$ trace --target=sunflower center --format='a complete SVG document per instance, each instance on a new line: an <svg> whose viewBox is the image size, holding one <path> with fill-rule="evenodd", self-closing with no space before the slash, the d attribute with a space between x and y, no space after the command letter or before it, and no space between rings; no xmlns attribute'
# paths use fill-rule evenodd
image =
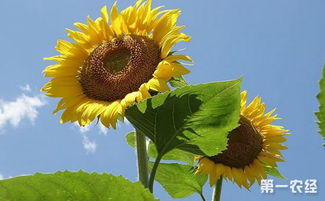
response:
<svg viewBox="0 0 325 201"><path fill-rule="evenodd" d="M104 66L109 73L110 71L113 75L114 74L121 71L126 67L130 60L131 54L130 56L130 51L127 49L121 49L111 53L110 55L105 58L104 62L105 66Z"/></svg>
<svg viewBox="0 0 325 201"><path fill-rule="evenodd" d="M159 45L149 38L144 36L131 35L127 35L120 38L116 38L97 47L86 60L79 73L78 78L83 90L83 92L88 98L105 101L113 101L123 99L127 94L138 90L141 84L148 82L152 78L157 66L161 60L160 55L160 50Z"/></svg>
<svg viewBox="0 0 325 201"><path fill-rule="evenodd" d="M257 157L262 150L263 137L261 135L255 128L249 120L242 116L241 117L239 122L240 126L230 132L228 136L228 146L226 150L219 154L215 156L209 157L208 158L216 163L221 163L228 166L236 168L243 168L248 165L252 163Z"/></svg>

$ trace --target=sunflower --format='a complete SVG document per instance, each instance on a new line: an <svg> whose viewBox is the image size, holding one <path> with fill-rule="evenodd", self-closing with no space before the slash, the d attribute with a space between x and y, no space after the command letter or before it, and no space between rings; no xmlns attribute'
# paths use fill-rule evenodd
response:
<svg viewBox="0 0 325 201"><path fill-rule="evenodd" d="M44 59L57 62L45 68L44 76L54 78L43 86L42 91L45 91L47 96L61 98L54 113L64 109L60 121L61 123L78 121L81 126L85 126L98 117L105 126L116 128L117 120L124 117L125 109L135 103L151 96L152 92L164 92L169 90L167 83L172 77L183 75L190 72L177 60L191 61L190 56L179 54L175 56L171 50L179 41L189 41L190 37L180 31L185 27L176 24L181 11L177 9L160 11L161 7L151 9L151 0L144 1L138 0L135 4L119 12L115 1L109 14L105 5L101 10L101 16L95 20L87 17L87 24L75 23L74 25L79 31L67 29L68 35L74 42L59 40L55 49L62 54Z"/></svg>
<svg viewBox="0 0 325 201"><path fill-rule="evenodd" d="M248 189L256 181L260 184L261 180L268 178L264 167L276 167L278 162L282 162L283 160L280 151L288 148L280 143L287 141L284 136L288 134L288 130L284 130L283 126L270 125L273 121L278 119L276 115L272 115L275 111L275 109L265 114L266 105L261 102L261 97L256 97L247 107L247 92L245 91L241 93L241 114L238 127L230 132L228 136L228 146L226 150L215 156L205 157L198 157L199 163L196 173L209 175L211 186L217 183L220 177L227 179L234 182L240 187L244 186Z"/></svg>

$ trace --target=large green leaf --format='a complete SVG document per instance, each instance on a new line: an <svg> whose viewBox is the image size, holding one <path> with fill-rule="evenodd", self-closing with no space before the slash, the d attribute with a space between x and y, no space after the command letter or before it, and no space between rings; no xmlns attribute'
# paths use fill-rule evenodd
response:
<svg viewBox="0 0 325 201"><path fill-rule="evenodd" d="M58 172L54 174L36 174L32 176L24 176L0 181L0 201L122 201L157 201L150 192L139 183L133 183L120 176L118 177L108 174L99 174L95 173L89 174L81 171L76 173L68 172Z"/></svg>
<svg viewBox="0 0 325 201"><path fill-rule="evenodd" d="M317 97L319 101L319 112L316 113L316 115L319 121L318 120L318 124L320 129L319 133L323 136L324 140L325 138L325 65L323 71L323 76L319 83L320 88L320 92L317 96Z"/></svg>
<svg viewBox="0 0 325 201"><path fill-rule="evenodd" d="M227 145L227 136L228 132L237 127L239 119L240 99L240 87L241 79L238 80L186 86L167 93L159 94L151 98L134 105L126 110L126 116L136 129L138 129L153 141L156 146L157 152L161 156L176 148L200 155L216 155L225 149Z"/></svg>
<svg viewBox="0 0 325 201"><path fill-rule="evenodd" d="M178 149L174 149L164 155L162 159L165 160L171 160L182 161L187 163L191 165L194 165L194 154ZM151 141L150 140L148 147L148 155L151 159L152 158L156 159L158 155L156 148L153 142ZM136 139L135 132L131 132L126 135L126 140L129 145L133 147L137 146L136 145Z"/></svg>
<svg viewBox="0 0 325 201"><path fill-rule="evenodd" d="M203 187L207 180L207 176L201 174L195 175L194 173L194 169L192 166L173 163L172 164L160 163L156 175L155 180L158 181L169 194L171 196L174 198L182 198L190 196L195 193L197 193L203 197ZM152 166L154 165L150 164Z"/></svg>

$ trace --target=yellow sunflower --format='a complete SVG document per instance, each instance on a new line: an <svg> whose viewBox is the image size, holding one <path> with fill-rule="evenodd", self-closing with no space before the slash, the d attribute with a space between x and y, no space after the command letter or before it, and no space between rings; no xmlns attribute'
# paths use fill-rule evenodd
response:
<svg viewBox="0 0 325 201"><path fill-rule="evenodd" d="M245 91L241 93L241 115L238 127L229 133L228 138L228 146L226 150L216 156L206 157L198 157L199 163L197 173L209 175L211 186L217 183L220 177L227 179L234 182L239 186L249 188L256 180L260 185L261 179L268 177L264 167L276 167L278 162L282 162L283 160L280 151L288 148L282 144L286 139L284 136L288 134L288 130L284 130L283 126L270 125L273 121L278 119L276 115L272 115L275 111L275 109L265 114L266 105L261 102L261 97L256 97L247 107L247 92Z"/></svg>
<svg viewBox="0 0 325 201"><path fill-rule="evenodd" d="M109 14L105 5L101 10L101 16L95 20L87 17L87 24L75 23L74 26L81 31L67 29L68 35L74 42L59 40L55 49L62 54L44 59L57 62L44 70L44 76L53 78L42 89L48 96L61 98L54 113L65 109L61 117L61 123L78 121L81 126L87 125L98 117L105 126L116 128L116 123L119 116L123 117L126 108L136 102L151 96L150 91L163 92L170 90L167 83L172 77L183 75L190 72L177 60L192 61L188 55L174 55L170 50L180 41L189 41L190 37L180 31L185 27L176 24L181 11L177 9L160 11L161 7L151 9L151 0L144 1L138 0L135 4L119 12L116 3L112 6Z"/></svg>

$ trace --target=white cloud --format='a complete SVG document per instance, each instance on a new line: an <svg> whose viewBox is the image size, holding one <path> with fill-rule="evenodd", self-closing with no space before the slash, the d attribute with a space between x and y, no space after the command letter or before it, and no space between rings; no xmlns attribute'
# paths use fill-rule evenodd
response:
<svg viewBox="0 0 325 201"><path fill-rule="evenodd" d="M31 92L31 88L29 84L27 84L25 85L20 87L21 90L25 92Z"/></svg>
<svg viewBox="0 0 325 201"><path fill-rule="evenodd" d="M4 178L4 177L0 172L0 180L3 180Z"/></svg>
<svg viewBox="0 0 325 201"><path fill-rule="evenodd" d="M78 126L81 133L85 133L89 131L90 129L90 125L85 126L81 127L78 125L78 123L75 124Z"/></svg>
<svg viewBox="0 0 325 201"><path fill-rule="evenodd" d="M0 99L0 130L4 128L5 126L10 125L14 127L18 127L22 120L27 119L31 122L33 123L37 117L38 115L38 109L46 104L45 98L41 95L29 96L22 94L15 99L17 100L11 101L7 101Z"/></svg>
<svg viewBox="0 0 325 201"><path fill-rule="evenodd" d="M81 127L77 122L75 122L73 128L77 128L81 134L83 146L87 152L88 153L93 153L96 151L97 147L97 145L95 141L91 141L88 137L88 132L90 132L93 128L97 128L99 134L107 135L109 129L104 126L101 122L93 121L93 122L86 126ZM124 122L126 125L130 125L130 122L126 119L125 118ZM116 127L120 127L121 126L119 122Z"/></svg>
<svg viewBox="0 0 325 201"><path fill-rule="evenodd" d="M108 128L103 125L102 123L99 123L99 127L100 133L106 135L108 132Z"/></svg>
<svg viewBox="0 0 325 201"><path fill-rule="evenodd" d="M81 127L76 121L74 124L76 128L78 128L82 138L82 143L84 148L87 152L88 153L94 153L96 151L97 145L95 141L91 141L88 137L87 135L91 128L93 124L93 123L90 124L86 126Z"/></svg>
<svg viewBox="0 0 325 201"><path fill-rule="evenodd" d="M86 126L79 126L78 122L75 122L74 125L78 128L79 128L80 133L86 133L90 131L92 129L96 127L97 128L98 128L100 134L102 134L106 135L108 132L108 128L107 128L100 122L93 121L93 122Z"/></svg>
<svg viewBox="0 0 325 201"><path fill-rule="evenodd" d="M84 134L82 135L83 141L83 146L87 152L88 153L94 153L96 151L97 145L95 141L88 140L90 139Z"/></svg>

